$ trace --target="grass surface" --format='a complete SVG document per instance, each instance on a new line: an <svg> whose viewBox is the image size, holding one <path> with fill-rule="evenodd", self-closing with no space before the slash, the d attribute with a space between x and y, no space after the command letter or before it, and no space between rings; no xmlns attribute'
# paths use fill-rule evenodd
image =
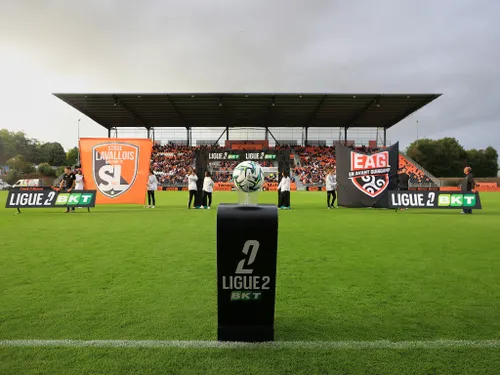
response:
<svg viewBox="0 0 500 375"><path fill-rule="evenodd" d="M324 193L292 192L292 211L280 211L276 319L276 340L311 341L343 341L465 339L477 340L500 339L500 193L480 194L484 209L471 215L460 215L454 210L412 210L396 213L392 210L348 209L326 210ZM136 206L100 206L88 214L85 209L66 216L60 209L27 209L20 215L14 215L15 210L0 208L0 339L163 340L216 340L216 286L215 231L216 210L186 210L186 192L160 192L157 197L157 209L151 210ZM500 367L500 349L366 349L360 350L264 349L94 348L0 348L0 374L369 374L497 374ZM215 192L215 202L235 202L235 193ZM259 200L263 203L275 203L276 193L263 193ZM6 201L6 193L0 193L0 202Z"/></svg>

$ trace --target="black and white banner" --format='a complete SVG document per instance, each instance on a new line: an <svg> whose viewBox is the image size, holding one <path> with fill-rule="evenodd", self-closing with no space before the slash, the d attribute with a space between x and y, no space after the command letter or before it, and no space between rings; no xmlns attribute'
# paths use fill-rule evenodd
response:
<svg viewBox="0 0 500 375"><path fill-rule="evenodd" d="M338 188L338 205L344 207L359 208L366 207L389 208L388 192L396 187L395 185L398 170L399 158L399 152L398 143L377 152L363 152L351 149L342 145L336 145L336 168Z"/></svg>

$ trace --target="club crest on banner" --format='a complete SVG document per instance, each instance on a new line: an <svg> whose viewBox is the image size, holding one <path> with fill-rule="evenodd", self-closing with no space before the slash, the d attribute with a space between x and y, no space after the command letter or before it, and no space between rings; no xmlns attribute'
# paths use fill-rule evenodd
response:
<svg viewBox="0 0 500 375"><path fill-rule="evenodd" d="M138 173L139 157L139 146L122 142L108 142L98 144L92 147L92 165L93 171L92 175L97 189L104 195L110 198L116 198L129 190L135 182Z"/></svg>
<svg viewBox="0 0 500 375"><path fill-rule="evenodd" d="M350 170L348 176L355 187L365 194L373 198L376 197L385 191L389 185L390 178L389 177L391 167L389 163L389 151L378 152L373 154L364 154L351 151L350 156Z"/></svg>

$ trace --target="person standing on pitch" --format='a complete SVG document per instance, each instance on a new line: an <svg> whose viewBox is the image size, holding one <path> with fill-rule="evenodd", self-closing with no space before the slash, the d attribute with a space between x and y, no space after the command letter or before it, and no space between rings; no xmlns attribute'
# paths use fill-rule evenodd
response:
<svg viewBox="0 0 500 375"><path fill-rule="evenodd" d="M278 186L278 190L281 192L280 195L280 199L279 208L282 209L290 209L290 178L287 172L282 172L282 177L280 182Z"/></svg>
<svg viewBox="0 0 500 375"><path fill-rule="evenodd" d="M214 182L211 178L211 174L208 170L205 174L205 176L203 184L203 205L205 205L207 209L211 209L212 198L212 194L214 186ZM207 198L208 200L208 205L207 202Z"/></svg>
<svg viewBox="0 0 500 375"><path fill-rule="evenodd" d="M472 174L472 170L469 166L464 169L465 178L462 184L462 189L461 189L463 193L472 193L475 188L476 184ZM472 209L463 209L462 214L472 214Z"/></svg>
<svg viewBox="0 0 500 375"><path fill-rule="evenodd" d="M190 210L193 197L195 201L194 204L196 201L196 196L198 189L197 184L198 178L193 168L190 169L190 174L187 176L188 182L189 199L188 204L188 210L189 208Z"/></svg>
<svg viewBox="0 0 500 375"><path fill-rule="evenodd" d="M401 191L408 191L409 189L409 183L410 177L407 173L406 167L402 167L401 169L401 173L398 174L397 177L398 190ZM404 210L408 208L405 208L401 207L400 210Z"/></svg>
<svg viewBox="0 0 500 375"><path fill-rule="evenodd" d="M84 190L84 177L81 168L78 168L76 172L75 179L75 190Z"/></svg>
<svg viewBox="0 0 500 375"><path fill-rule="evenodd" d="M278 207L282 206L281 205L282 199L281 191L279 183L278 184L277 188L278 196ZM276 178L276 182L279 182L279 173Z"/></svg>
<svg viewBox="0 0 500 375"><path fill-rule="evenodd" d="M59 186L61 190L68 193L72 191L75 187L75 182L76 180L75 175L72 171L71 167L66 165L65 169L65 173L63 175ZM65 211L65 213L69 213L70 212L70 208L68 206ZM75 212L75 207L71 207L71 211L71 212Z"/></svg>
<svg viewBox="0 0 500 375"><path fill-rule="evenodd" d="M83 176L81 168L79 168L76 170L75 179L75 190L84 190L84 176ZM77 208L82 208L80 207L79 207Z"/></svg>
<svg viewBox="0 0 500 375"><path fill-rule="evenodd" d="M155 208L155 192L158 188L158 182L156 177L152 169L151 169L149 174L147 188L148 204L145 208Z"/></svg>
<svg viewBox="0 0 500 375"><path fill-rule="evenodd" d="M328 209L334 208L336 206L334 206L336 198L336 193L337 185L335 169L331 168L332 169L329 169L328 173L325 178L325 183L327 194L327 205Z"/></svg>

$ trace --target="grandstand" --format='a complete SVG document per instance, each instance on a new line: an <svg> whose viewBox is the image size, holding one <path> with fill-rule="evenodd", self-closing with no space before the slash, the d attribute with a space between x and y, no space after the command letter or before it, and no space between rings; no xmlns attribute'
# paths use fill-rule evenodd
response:
<svg viewBox="0 0 500 375"><path fill-rule="evenodd" d="M54 94L59 98L75 108L107 129L109 137L117 137L137 128L145 129L147 137L155 141L151 163L159 178L160 184L166 188L184 186L187 169L195 163L195 150L200 147L228 151L236 149L272 151L284 147L291 148L291 173L297 189L322 186L326 167L335 164L335 144L341 143L360 150L377 149L388 146L386 130L437 98L439 94L225 94L194 94ZM400 153L400 166L406 166L410 176L410 188L433 188L440 185L439 180L408 157ZM213 173L215 182L223 183L229 181L231 171L238 162L232 161L210 162L209 168ZM262 165L266 168L266 182L271 183L276 180L277 163L270 160ZM198 127L210 133L209 139L193 139L193 133ZM161 128L168 128L174 136L167 140L157 137ZM301 139L293 139L293 129L301 128ZM366 134L372 129L371 139L362 139L359 128ZM314 129L320 134L320 139L310 139ZM249 141L248 128L252 131L257 141ZM246 140L242 135L241 129L247 129ZM237 140L230 140L230 135L237 133ZM185 134L185 139L178 139L177 134ZM219 137L215 138L213 131L218 129ZM285 140L281 134L283 128L286 135Z"/></svg>

